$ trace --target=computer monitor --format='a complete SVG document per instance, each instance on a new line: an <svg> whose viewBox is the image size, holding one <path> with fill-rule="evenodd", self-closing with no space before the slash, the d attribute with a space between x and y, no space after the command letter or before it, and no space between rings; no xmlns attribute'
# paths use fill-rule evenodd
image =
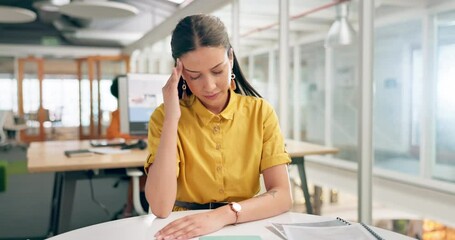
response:
<svg viewBox="0 0 455 240"><path fill-rule="evenodd" d="M136 74L130 73L123 77L120 77L118 81L119 86L119 99L120 121L120 132L135 136L147 136L148 130L148 123L151 115L156 108L163 102L162 89L169 77L169 75L163 74Z"/></svg>

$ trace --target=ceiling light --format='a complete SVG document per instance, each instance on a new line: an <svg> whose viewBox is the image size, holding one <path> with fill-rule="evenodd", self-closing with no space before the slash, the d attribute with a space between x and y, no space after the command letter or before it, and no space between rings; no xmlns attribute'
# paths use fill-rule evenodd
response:
<svg viewBox="0 0 455 240"><path fill-rule="evenodd" d="M167 1L172 2L177 4L181 4L186 0L169 0Z"/></svg>
<svg viewBox="0 0 455 240"><path fill-rule="evenodd" d="M32 22L36 19L37 15L32 11L24 8L12 7L4 6L0 6L0 23L23 23Z"/></svg>
<svg viewBox="0 0 455 240"><path fill-rule="evenodd" d="M57 12L59 11L59 7L51 2L49 1L38 1L33 3L33 7L38 10L40 10L48 12Z"/></svg>
<svg viewBox="0 0 455 240"><path fill-rule="evenodd" d="M53 3L51 4L58 5L60 5L58 6L70 3L70 0L49 0Z"/></svg>
<svg viewBox="0 0 455 240"><path fill-rule="evenodd" d="M36 9L50 12L54 12L59 11L59 6L64 5L70 3L70 0L40 0L42 1L37 1L33 2L33 7Z"/></svg>
<svg viewBox="0 0 455 240"><path fill-rule="evenodd" d="M350 45L356 42L356 33L351 25L348 20L348 13L349 7L348 2L337 4L336 8L336 12L337 16L335 21L330 28L327 36L325 42L325 47L333 47L346 45Z"/></svg>
<svg viewBox="0 0 455 240"><path fill-rule="evenodd" d="M131 5L124 3L108 1L75 1L61 6L59 11L63 14L73 17L89 19L119 18L130 17L138 14L139 10L135 7Z"/></svg>

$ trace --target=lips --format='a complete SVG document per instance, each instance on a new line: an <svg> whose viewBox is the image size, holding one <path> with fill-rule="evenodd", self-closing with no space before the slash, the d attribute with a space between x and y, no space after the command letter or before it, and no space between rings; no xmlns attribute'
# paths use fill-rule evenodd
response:
<svg viewBox="0 0 455 240"><path fill-rule="evenodd" d="M215 99L218 95L218 93L216 93L212 94L203 96L208 99Z"/></svg>

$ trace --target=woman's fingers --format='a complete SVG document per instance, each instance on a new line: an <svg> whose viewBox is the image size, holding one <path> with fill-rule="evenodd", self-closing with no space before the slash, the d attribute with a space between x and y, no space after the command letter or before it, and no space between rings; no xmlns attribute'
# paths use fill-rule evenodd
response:
<svg viewBox="0 0 455 240"><path fill-rule="evenodd" d="M155 236L157 240L164 239L175 239L179 237L181 237L185 238L188 232L190 232L196 226L190 222L188 218L184 217L184 218L179 219L172 222L167 225L156 234Z"/></svg>
<svg viewBox="0 0 455 240"><path fill-rule="evenodd" d="M177 88L182 72L183 67L179 59L177 59L177 66L173 68L172 73L167 82L163 88L164 89L173 88Z"/></svg>
<svg viewBox="0 0 455 240"><path fill-rule="evenodd" d="M187 239L192 238L213 232L214 232L220 229L224 226L222 220L218 219L213 216L214 212L200 213L187 216L176 220L170 223L158 232L155 236L157 240L166 239Z"/></svg>
<svg viewBox="0 0 455 240"><path fill-rule="evenodd" d="M180 79L182 73L183 67L182 63L181 63L180 59L177 58L177 65L175 69L176 69L177 74L177 78Z"/></svg>
<svg viewBox="0 0 455 240"><path fill-rule="evenodd" d="M178 84L179 78L180 80L182 70L181 63L178 58L177 60L177 66L173 69L173 73L170 80L172 85L177 86Z"/></svg>
<svg viewBox="0 0 455 240"><path fill-rule="evenodd" d="M162 89L163 95L163 101L165 106L165 110L166 116L171 118L172 119L176 119L180 118L180 113L181 115L180 109L178 91L178 83L181 77L182 69L182 64L178 58L177 61L177 65L172 71L172 73L168 80L166 84Z"/></svg>

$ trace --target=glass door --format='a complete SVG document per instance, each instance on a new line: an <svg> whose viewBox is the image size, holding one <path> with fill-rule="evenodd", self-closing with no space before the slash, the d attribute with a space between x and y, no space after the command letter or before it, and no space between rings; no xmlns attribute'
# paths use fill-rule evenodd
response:
<svg viewBox="0 0 455 240"><path fill-rule="evenodd" d="M96 139L105 137L103 123L107 122L102 118L106 115L103 108L104 105L102 101L107 97L101 95L106 86L103 87L102 77L111 76L113 79L115 74L118 74L120 68L122 73L129 73L129 56L91 56L93 57L82 58L77 60L78 75L79 83L80 115L79 138L82 139Z"/></svg>
<svg viewBox="0 0 455 240"><path fill-rule="evenodd" d="M43 59L32 57L22 58L18 59L18 74L17 78L18 90L18 111L19 119L24 119L26 127L25 129L21 131L21 140L25 142L38 141L45 141L45 130L43 124L45 120L45 112L42 105L42 92L43 70Z"/></svg>

